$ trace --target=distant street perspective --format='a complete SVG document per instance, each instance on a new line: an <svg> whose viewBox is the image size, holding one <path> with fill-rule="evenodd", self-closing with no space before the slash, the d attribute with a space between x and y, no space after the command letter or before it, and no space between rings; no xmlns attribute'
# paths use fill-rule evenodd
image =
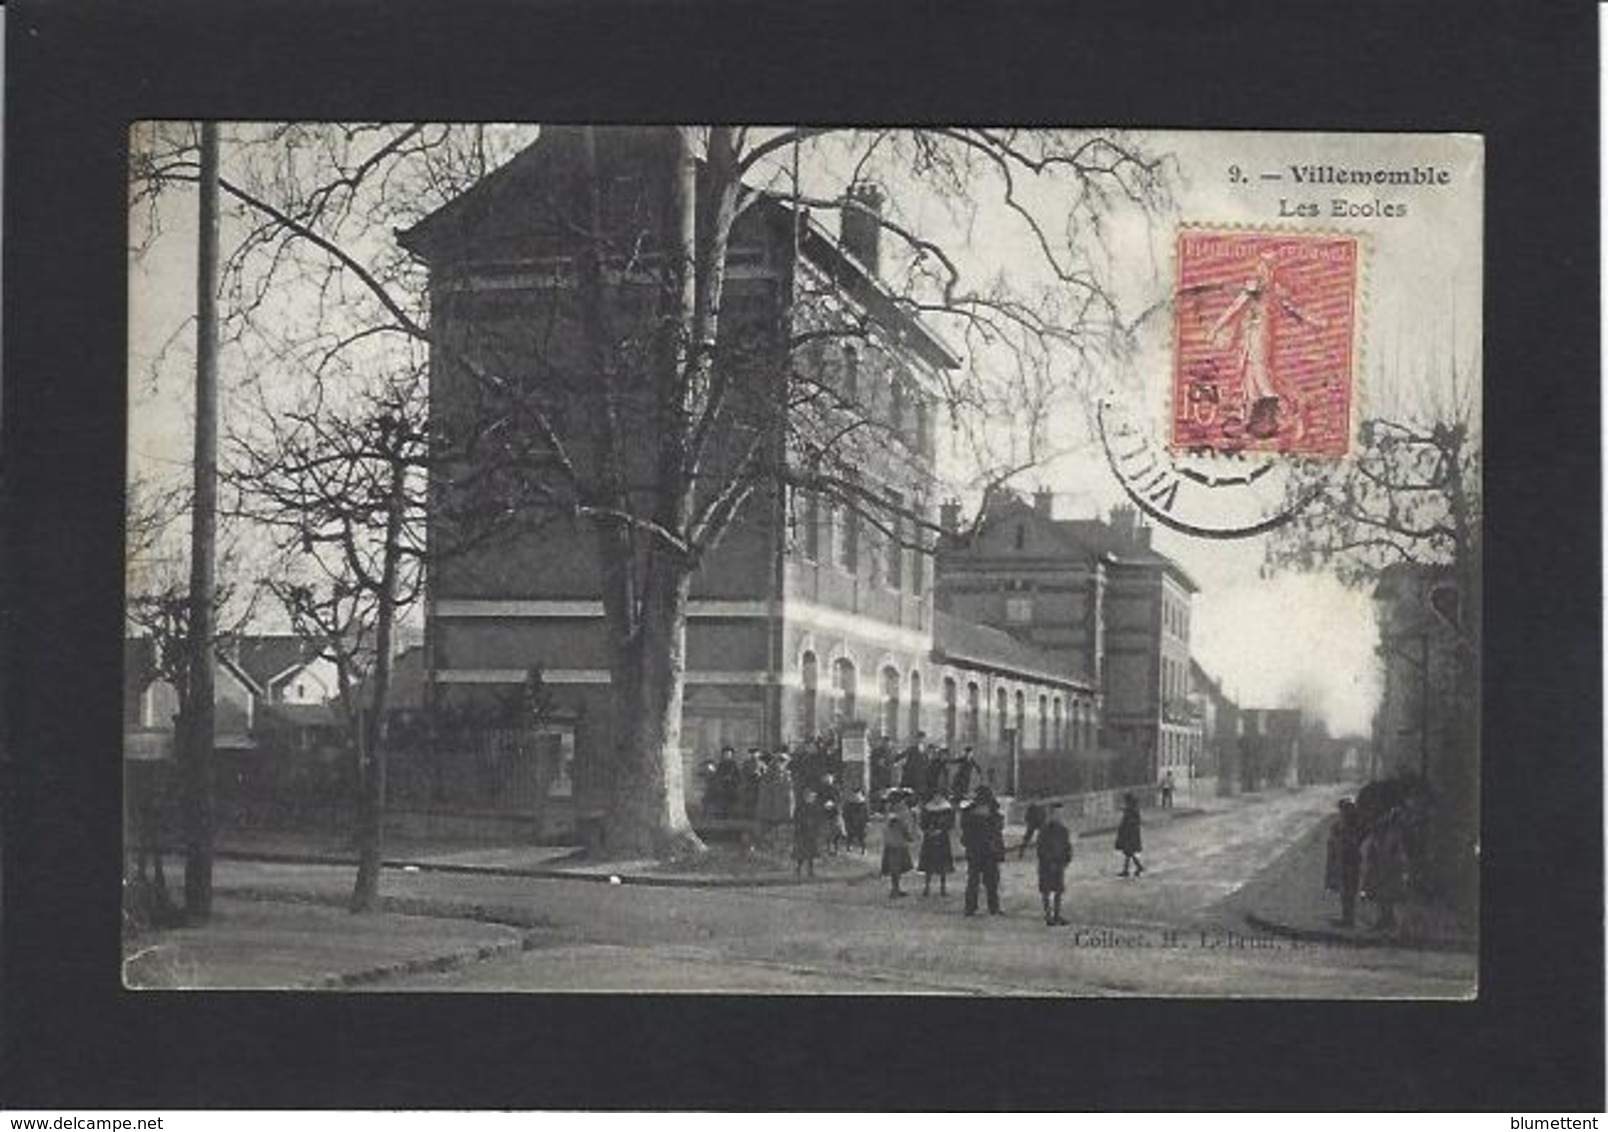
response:
<svg viewBox="0 0 1608 1132"><path fill-rule="evenodd" d="M1477 994L1481 518L1479 141L1312 135L1337 170L1437 201L1434 229L1394 209L1350 213L1352 227L1257 225L1289 212L1279 183L1317 178L1285 137L1159 131L156 122L132 131L128 621L124 643L124 983L140 988L1460 999Z"/></svg>

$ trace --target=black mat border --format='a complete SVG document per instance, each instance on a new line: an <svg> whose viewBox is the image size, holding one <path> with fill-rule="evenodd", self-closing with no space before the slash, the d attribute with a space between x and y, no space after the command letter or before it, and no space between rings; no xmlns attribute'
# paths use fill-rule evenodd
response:
<svg viewBox="0 0 1608 1132"><path fill-rule="evenodd" d="M1600 548L1595 11L1588 5L1209 3L1185 7L1006 4L965 14L925 4L753 3L146 3L124 6L61 1L12 4L7 13L4 383L6 742L1 1102L8 1107L1019 1108L1601 1109L1603 1100ZM446 119L1072 122L1210 128L1463 130L1488 136L1486 900L1481 1000L1473 1005L1114 1002L1010 1002L602 997L455 998L128 994L117 989L118 695L125 304L123 130L128 119L164 116Z"/></svg>

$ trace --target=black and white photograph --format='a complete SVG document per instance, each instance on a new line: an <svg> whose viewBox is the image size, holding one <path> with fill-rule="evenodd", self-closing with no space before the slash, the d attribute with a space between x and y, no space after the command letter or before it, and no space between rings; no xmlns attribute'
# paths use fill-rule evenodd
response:
<svg viewBox="0 0 1608 1132"><path fill-rule="evenodd" d="M128 325L121 983L140 993L215 990L1473 1000L1480 994L1484 144L1477 134L1199 131L1141 128L186 120L135 120L128 131Z"/></svg>

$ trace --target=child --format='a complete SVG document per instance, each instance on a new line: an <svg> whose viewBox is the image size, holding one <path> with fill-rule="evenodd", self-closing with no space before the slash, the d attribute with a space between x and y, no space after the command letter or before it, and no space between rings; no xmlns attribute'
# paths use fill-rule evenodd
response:
<svg viewBox="0 0 1608 1132"><path fill-rule="evenodd" d="M1035 836L1043 827L1046 817L1046 809L1044 803L1036 798L1027 804L1024 815L1024 824L1025 830L1023 840L1019 848L1019 860L1025 857L1026 850L1034 841Z"/></svg>
<svg viewBox="0 0 1608 1132"><path fill-rule="evenodd" d="M903 790L896 790L892 797L892 807L883 829L883 852L881 873L890 879L889 898L899 898L907 895L901 888L901 877L912 869L912 860L909 848L914 838L914 820Z"/></svg>
<svg viewBox="0 0 1608 1132"><path fill-rule="evenodd" d="M1062 905L1065 883L1065 871L1073 856L1070 832L1060 817L1061 803L1051 802L1037 842L1038 879L1046 926L1062 926L1068 922L1062 918Z"/></svg>
<svg viewBox="0 0 1608 1132"><path fill-rule="evenodd" d="M852 791L844 803L842 815L845 827L845 834L848 846L855 848L863 855L866 851L866 839L869 817L869 804L863 789L857 786Z"/></svg>
<svg viewBox="0 0 1608 1132"><path fill-rule="evenodd" d="M923 897L930 895L931 882L934 875L938 877L941 896L946 895L946 877L954 868L950 831L955 827L955 812L949 800L940 792L935 790L921 809L920 820L922 835L919 857L919 869L924 875Z"/></svg>
<svg viewBox="0 0 1608 1132"><path fill-rule="evenodd" d="M813 790L807 790L794 814L794 843L795 875L799 876L806 870L809 877L814 877L814 863L819 851L818 842L822 816L821 809Z"/></svg>
<svg viewBox="0 0 1608 1132"><path fill-rule="evenodd" d="M1142 840L1139 807L1135 794L1125 793L1123 800L1123 812L1117 829L1114 848L1124 855L1121 877L1128 878L1130 864L1134 867L1134 877L1142 876L1145 870L1139 856L1142 851Z"/></svg>

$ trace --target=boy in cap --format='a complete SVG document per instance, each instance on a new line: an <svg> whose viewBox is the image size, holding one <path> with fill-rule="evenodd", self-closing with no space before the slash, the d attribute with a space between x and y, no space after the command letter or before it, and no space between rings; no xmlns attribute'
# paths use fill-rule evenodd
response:
<svg viewBox="0 0 1608 1132"><path fill-rule="evenodd" d="M1036 849L1038 861L1038 884L1047 926L1061 926L1068 922L1062 918L1062 904L1065 882L1065 871L1074 855L1069 830L1061 819L1061 803L1053 801L1048 804L1046 817L1040 830Z"/></svg>

